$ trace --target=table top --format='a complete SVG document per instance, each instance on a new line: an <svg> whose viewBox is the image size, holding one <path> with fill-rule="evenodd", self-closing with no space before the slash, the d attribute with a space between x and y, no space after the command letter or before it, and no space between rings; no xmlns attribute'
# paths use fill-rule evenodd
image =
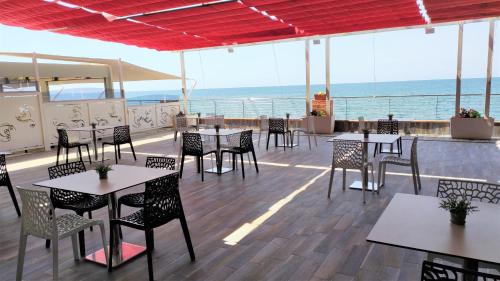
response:
<svg viewBox="0 0 500 281"><path fill-rule="evenodd" d="M81 127L67 128L66 131L92 131L107 130L114 129L115 126L97 126L94 128L90 126L84 126L86 127Z"/></svg>
<svg viewBox="0 0 500 281"><path fill-rule="evenodd" d="M472 204L478 207L478 211L467 216L465 226L454 225L450 221L449 212L439 208L440 198L397 193L393 198L367 237L367 241L411 249L486 262L500 263L500 242L498 238L500 231L500 221L498 217L500 210L500 205L478 202Z"/></svg>
<svg viewBox="0 0 500 281"><path fill-rule="evenodd" d="M215 129L202 129L204 130L200 130L197 132L201 135L214 136L218 135L221 136L226 136L236 134L243 132L243 130L237 129L219 129L219 130L218 134Z"/></svg>
<svg viewBox="0 0 500 281"><path fill-rule="evenodd" d="M108 179L100 181L98 173L94 170L90 170L85 172L62 177L51 180L42 181L33 184L36 186L51 188L56 188L64 190L73 191L96 195L105 195L153 180L177 172L173 170L158 169L124 165L112 165L113 170L108 172Z"/></svg>
<svg viewBox="0 0 500 281"><path fill-rule="evenodd" d="M346 133L335 137L328 140L328 142L333 142L333 140L345 140L360 141L366 143L380 143L391 144L397 141L402 136L395 134L375 134L370 133L368 139L365 139L363 134L351 133Z"/></svg>

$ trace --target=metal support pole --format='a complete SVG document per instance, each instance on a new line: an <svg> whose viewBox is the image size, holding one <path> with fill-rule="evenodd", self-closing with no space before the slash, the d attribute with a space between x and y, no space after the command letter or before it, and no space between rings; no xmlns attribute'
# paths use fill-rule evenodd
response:
<svg viewBox="0 0 500 281"><path fill-rule="evenodd" d="M120 90L120 95L121 99L125 99L125 95L123 81L123 76L122 61L120 57L118 60L118 70Z"/></svg>
<svg viewBox="0 0 500 281"><path fill-rule="evenodd" d="M34 69L34 74L35 78L37 95L38 99L39 113L41 124L41 130L44 147L45 151L50 151L50 142L47 138L48 134L45 132L46 128L45 122L44 105L41 89L40 84L40 79L39 68L37 60L36 53L32 53L32 62Z"/></svg>
<svg viewBox="0 0 500 281"><path fill-rule="evenodd" d="M463 40L463 23L459 23L458 38L457 59L457 66L456 83L455 112L455 116L459 116L458 115L460 111L461 88L462 63Z"/></svg>
<svg viewBox="0 0 500 281"><path fill-rule="evenodd" d="M488 49L487 72L486 77L486 81L485 104L484 115L487 119L488 118L490 113L490 100L491 92L492 70L492 66L494 46L495 28L495 22L496 21L492 20L489 23L489 32Z"/></svg>
<svg viewBox="0 0 500 281"><path fill-rule="evenodd" d="M333 108L330 107L330 87L331 89L330 80L330 39L328 36L325 40L325 75L326 73L325 82L325 88L327 99L330 116L331 115L333 114Z"/></svg>
<svg viewBox="0 0 500 281"><path fill-rule="evenodd" d="M306 68L305 66L306 72L306 116L310 116L310 41L306 39L305 44L305 60Z"/></svg>
<svg viewBox="0 0 500 281"><path fill-rule="evenodd" d="M187 114L188 112L188 103L187 90L186 81L185 66L184 53L182 50L180 53L181 73L182 87L183 103L184 113Z"/></svg>

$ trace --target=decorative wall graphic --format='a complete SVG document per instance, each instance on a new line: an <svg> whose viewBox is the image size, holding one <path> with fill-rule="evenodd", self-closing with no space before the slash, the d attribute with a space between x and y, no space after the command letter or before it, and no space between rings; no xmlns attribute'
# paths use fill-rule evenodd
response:
<svg viewBox="0 0 500 281"><path fill-rule="evenodd" d="M57 129L67 129L72 128L79 127L83 127L87 124L86 123L84 119L84 115L82 113L82 105L71 105L71 111L69 115L69 120L65 120L60 118L53 118L52 121L53 126ZM53 137L57 139L58 137L57 130L53 133Z"/></svg>
<svg viewBox="0 0 500 281"><path fill-rule="evenodd" d="M12 139L12 132L16 130L14 125L7 123L4 123L0 124L0 141L3 142L10 142Z"/></svg>
<svg viewBox="0 0 500 281"><path fill-rule="evenodd" d="M123 100L109 100L107 101L94 101L88 103L90 115L90 120L98 124L98 126L117 126L125 124L125 108ZM114 130L105 130L103 131L98 131L97 133L98 137L111 136Z"/></svg>
<svg viewBox="0 0 500 281"><path fill-rule="evenodd" d="M36 124L32 117L32 113L34 110L34 108L33 107L26 104L23 104L23 105L19 107L19 115L18 113L15 117L17 121L22 122L28 123L31 128L33 128L37 125Z"/></svg>
<svg viewBox="0 0 500 281"><path fill-rule="evenodd" d="M87 106L86 102L80 102L62 103L56 102L58 103L48 103L44 104L45 108L46 129L48 141L52 144L56 144L58 139L57 129L63 128L64 129L89 126L89 119ZM83 133L69 132L70 137L86 138L91 137L87 134Z"/></svg>
<svg viewBox="0 0 500 281"><path fill-rule="evenodd" d="M122 114L118 112L116 108L116 104L111 104L110 112L108 114L110 118L114 119L118 122L122 122Z"/></svg>
<svg viewBox="0 0 500 281"><path fill-rule="evenodd" d="M173 126L173 119L175 115L179 112L180 106L179 108L179 103L158 103L156 105L157 123L158 127L169 127Z"/></svg>
<svg viewBox="0 0 500 281"><path fill-rule="evenodd" d="M17 93L11 95L6 94L0 95L0 103L3 107L0 111L0 151L16 151L38 147L43 147L42 127L40 117L40 110L38 104L38 98L37 94L23 94Z"/></svg>
<svg viewBox="0 0 500 281"><path fill-rule="evenodd" d="M128 108L129 117L129 121L132 131L138 131L156 128L156 122L155 105L149 105L147 106L136 106Z"/></svg>

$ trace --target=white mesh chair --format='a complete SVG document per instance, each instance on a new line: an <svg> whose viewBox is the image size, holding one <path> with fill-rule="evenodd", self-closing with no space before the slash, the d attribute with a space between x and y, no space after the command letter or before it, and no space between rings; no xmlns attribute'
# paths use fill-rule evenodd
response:
<svg viewBox="0 0 500 281"><path fill-rule="evenodd" d="M190 130L191 128L189 127L187 118L184 116L176 116L174 119L174 141L177 141L177 136L178 132L185 132Z"/></svg>
<svg viewBox="0 0 500 281"><path fill-rule="evenodd" d="M363 133L363 129L367 128L366 127L366 123L365 120L363 116L359 116L358 119L358 133Z"/></svg>
<svg viewBox="0 0 500 281"><path fill-rule="evenodd" d="M53 244L52 250L53 260L53 280L58 280L58 241L64 238L71 237L73 248L74 259L78 261L80 256L79 252L77 234L81 231L92 226L99 226L100 228L105 255L107 260L108 255L103 221L98 219L88 219L75 214L66 214L56 217L55 212L49 197L45 191L20 188L18 186L18 191L20 195L22 204L22 216L17 271L16 280L22 280L24 260L28 235L35 236L44 239L51 239Z"/></svg>
<svg viewBox="0 0 500 281"><path fill-rule="evenodd" d="M330 198L335 168L343 168L343 185L342 187L345 191L346 183L346 169L356 169L361 171L361 175L363 178L363 170L366 168L371 168L372 188L373 193L374 187L373 162L368 162L364 163L363 158L363 145L360 141L340 140L333 140L333 150L332 165L329 184L328 194L328 198ZM364 187L362 191L363 195L363 202L365 202L365 191Z"/></svg>
<svg viewBox="0 0 500 281"><path fill-rule="evenodd" d="M259 131L258 146L260 146L260 143L262 132L267 132L269 129L269 120L267 115L261 115L260 118L259 127Z"/></svg>
<svg viewBox="0 0 500 281"><path fill-rule="evenodd" d="M292 143L294 143L294 138L295 132L297 135L297 144L300 145L300 134L302 133L303 135L308 137L309 150L310 149L311 151L311 135L313 136L315 143L316 147L318 146L317 141L315 129L313 120L314 119L305 117L306 118L302 118L301 123L301 127L292 129Z"/></svg>

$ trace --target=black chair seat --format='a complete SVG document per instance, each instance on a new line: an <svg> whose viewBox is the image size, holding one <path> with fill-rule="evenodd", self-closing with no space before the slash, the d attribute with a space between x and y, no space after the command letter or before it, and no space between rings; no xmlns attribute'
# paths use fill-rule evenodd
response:
<svg viewBox="0 0 500 281"><path fill-rule="evenodd" d="M124 205L132 207L142 207L144 204L144 193L131 193L133 194L129 194L121 196L118 201L118 205Z"/></svg>
<svg viewBox="0 0 500 281"><path fill-rule="evenodd" d="M131 214L111 221L114 223L126 226L133 228L142 230L146 229L145 220L144 209L141 209ZM155 228L159 226L163 225L175 219L179 219L179 214L172 213L171 215L166 214L159 218L153 222L150 222L147 228ZM158 207L159 208L152 208L157 212L164 212L164 210Z"/></svg>
<svg viewBox="0 0 500 281"><path fill-rule="evenodd" d="M107 196L102 196L88 195L83 195L83 200L80 200L63 204L59 204L55 203L54 206L55 208L66 209L72 210L78 213L84 213L89 211L93 211L104 207L108 205L108 200Z"/></svg>

